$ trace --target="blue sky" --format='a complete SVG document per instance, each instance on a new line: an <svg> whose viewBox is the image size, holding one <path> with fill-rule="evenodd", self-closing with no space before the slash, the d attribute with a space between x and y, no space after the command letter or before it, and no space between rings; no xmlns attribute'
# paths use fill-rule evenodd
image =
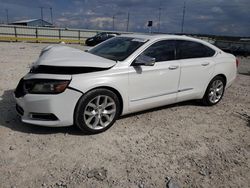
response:
<svg viewBox="0 0 250 188"><path fill-rule="evenodd" d="M130 14L129 31L140 32L146 32L148 29L146 24L148 20L154 20L153 31L158 31L159 8L161 8L160 32L175 33L181 31L181 23L183 10L184 0L0 0L0 22L6 22L6 16L5 10L8 9L10 21L15 21L23 19L40 18L40 11L39 7L44 7L44 19L50 21L49 7L53 7L54 21L55 25L59 27L69 27L78 28L99 29L112 30L113 24L113 16L115 17L114 22L115 30L125 31L127 24L127 15ZM185 33L215 34L219 35L250 36L250 0L186 0L186 9L184 29Z"/></svg>

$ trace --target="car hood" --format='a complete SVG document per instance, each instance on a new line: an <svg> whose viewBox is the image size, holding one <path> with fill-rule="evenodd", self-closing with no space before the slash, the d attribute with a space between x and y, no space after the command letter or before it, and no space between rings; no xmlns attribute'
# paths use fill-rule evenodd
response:
<svg viewBox="0 0 250 188"><path fill-rule="evenodd" d="M115 61L104 58L85 52L81 50L61 45L56 45L52 46L49 46L43 49L38 60L34 63L34 66L44 66L65 67L83 67L102 68L109 68L115 65L116 63Z"/></svg>

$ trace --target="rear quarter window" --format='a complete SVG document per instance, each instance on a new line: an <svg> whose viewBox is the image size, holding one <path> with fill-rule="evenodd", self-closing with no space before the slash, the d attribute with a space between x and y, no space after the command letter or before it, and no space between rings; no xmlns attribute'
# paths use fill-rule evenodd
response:
<svg viewBox="0 0 250 188"><path fill-rule="evenodd" d="M210 57L214 56L215 52L216 51L207 46L203 44L196 42L190 41L178 40L177 42L176 40L177 55L177 59L182 59L199 58L203 58Z"/></svg>

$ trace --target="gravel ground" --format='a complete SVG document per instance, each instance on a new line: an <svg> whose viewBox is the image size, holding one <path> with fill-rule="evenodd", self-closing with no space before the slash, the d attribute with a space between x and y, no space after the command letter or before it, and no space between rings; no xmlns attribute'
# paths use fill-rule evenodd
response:
<svg viewBox="0 0 250 188"><path fill-rule="evenodd" d="M166 187L167 181L171 178L178 183L180 187L235 187L248 188L250 184L250 78L250 58L241 58L240 72L233 86L227 90L223 99L218 105L211 107L205 107L194 101L186 102L124 117L118 120L111 129L101 134L95 135L83 135L76 127L56 128L50 128L28 125L21 123L15 112L15 105L13 97L13 90L19 80L28 70L29 65L38 57L40 50L49 44L23 43L0 43L0 167L0 187L14 187L18 188L37 187L90 187L145 188ZM78 48L83 46L71 45Z"/></svg>

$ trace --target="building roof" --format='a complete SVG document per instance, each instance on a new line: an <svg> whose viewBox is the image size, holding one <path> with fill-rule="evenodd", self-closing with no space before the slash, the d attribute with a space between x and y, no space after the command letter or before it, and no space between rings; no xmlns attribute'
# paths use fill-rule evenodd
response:
<svg viewBox="0 0 250 188"><path fill-rule="evenodd" d="M36 21L41 19L28 19L26 20L21 20L13 22L11 23L24 23Z"/></svg>
<svg viewBox="0 0 250 188"><path fill-rule="evenodd" d="M13 22L11 23L14 24L27 23L41 20L42 19L29 19L25 20L21 20ZM52 25L52 24L44 20L41 21L48 23L46 24Z"/></svg>

